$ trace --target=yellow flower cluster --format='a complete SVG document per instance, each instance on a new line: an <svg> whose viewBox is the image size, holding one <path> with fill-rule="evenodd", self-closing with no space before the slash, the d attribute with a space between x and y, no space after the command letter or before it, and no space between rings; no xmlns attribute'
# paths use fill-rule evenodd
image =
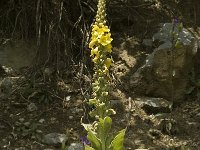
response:
<svg viewBox="0 0 200 150"><path fill-rule="evenodd" d="M111 43L113 39L111 37L110 28L109 30L108 26L104 25L103 23L99 23L99 25L93 25L91 41L89 44L89 48L91 48L91 57L94 57L93 60L94 63L98 63L97 62L100 58L100 57L102 54L107 52L110 53L112 52L112 47Z"/></svg>

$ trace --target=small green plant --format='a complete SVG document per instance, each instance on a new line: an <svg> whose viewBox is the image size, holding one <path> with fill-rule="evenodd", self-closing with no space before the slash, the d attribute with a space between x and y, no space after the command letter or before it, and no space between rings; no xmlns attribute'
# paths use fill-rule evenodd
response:
<svg viewBox="0 0 200 150"><path fill-rule="evenodd" d="M108 96L110 81L109 69L113 62L112 58L109 57L112 51L112 47L111 43L113 39L112 40L110 30L106 23L106 14L105 10L106 0L98 0L98 9L96 17L96 21L92 27L92 33L91 40L89 44L89 48L91 49L91 57L94 64L94 71L92 87L93 91L92 98L87 102L95 108L90 112L90 116L97 118L91 125L82 124L88 132L87 138L91 144L89 145L85 144L85 150L123 150L123 143L126 129L121 130L115 137L110 131L112 124L112 120L109 116L117 113L110 107L109 94Z"/></svg>

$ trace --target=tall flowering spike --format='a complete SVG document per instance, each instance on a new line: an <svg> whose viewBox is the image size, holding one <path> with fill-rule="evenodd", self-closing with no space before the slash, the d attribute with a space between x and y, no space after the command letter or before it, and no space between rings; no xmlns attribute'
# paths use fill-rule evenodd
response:
<svg viewBox="0 0 200 150"><path fill-rule="evenodd" d="M109 27L106 24L106 0L99 0L98 5L98 9L96 17L96 21L92 27L91 40L89 44L89 48L91 49L91 55L90 55L94 64L94 70L95 72L93 76L93 99L90 100L90 104L93 104L95 107L95 111L94 109L91 113L92 116L96 116L98 118L104 118L106 115L113 114L109 112L113 112L115 111L109 109L108 93L109 87L110 76L109 75L109 69L112 64L113 61L109 56L112 51L112 47L111 43L113 39L112 40L110 31Z"/></svg>
<svg viewBox="0 0 200 150"><path fill-rule="evenodd" d="M106 0L99 0L98 5L98 9L96 17L96 21L92 27L91 40L89 44L89 48L91 49L91 53L90 57L91 57L94 64L94 71L92 87L93 91L93 97L89 100L89 104L94 106L94 109L89 114L98 120L92 123L91 127L85 124L82 124L88 132L87 138L90 142L90 146L85 144L85 150L105 150L112 149L112 150L116 149L123 150L123 143L126 129L121 130L112 140L112 135L109 134L112 124L112 120L108 115L115 114L114 110L110 108L110 103L108 95L110 82L109 69L113 62L112 58L109 57L112 51L112 47L111 43L113 39L112 40L110 30L106 23L106 14L105 10Z"/></svg>

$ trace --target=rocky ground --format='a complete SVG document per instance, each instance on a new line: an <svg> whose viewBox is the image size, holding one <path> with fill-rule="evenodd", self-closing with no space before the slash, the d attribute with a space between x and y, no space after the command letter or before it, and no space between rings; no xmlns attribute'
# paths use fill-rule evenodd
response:
<svg viewBox="0 0 200 150"><path fill-rule="evenodd" d="M197 94L200 86L196 84L199 78L195 77L188 91L189 95L185 95L185 82L190 82L187 77L188 72L183 72L185 68L189 72L188 65L194 66L195 71L199 73L199 49L195 55L186 52L192 48L190 47L179 52L177 64L178 72L174 88L168 74L166 75L168 69L168 55L167 51L163 50L155 56L155 49L159 47L161 43L152 41L152 37L159 29L160 23L171 22L170 9L177 4L159 0L154 3L150 2L141 5L139 1L131 7L133 0L126 6L120 8L118 4L112 3L108 10L109 17L112 18L111 30L114 39L113 44L113 52L112 56L115 62L112 68L113 88L110 93L110 100L117 113L113 118L114 125L113 132L127 127L125 142L125 150L200 150L200 102ZM90 71L80 72L80 66L72 66L63 71L62 75L55 79L55 72L50 68L36 69L38 68L24 68L19 71L14 71L10 68L4 67L0 67L1 82L0 87L0 149L5 150L58 150L62 147L69 146L71 150L75 147L79 150L83 149L81 141L86 134L81 124L81 118L86 123L92 120L87 114L90 108L86 105L84 100L89 98L91 78ZM192 20L189 7L183 11L188 15L183 20L189 31L198 39L200 34L200 29L191 27ZM151 70L139 71L141 67L145 65L148 56L152 56L154 61L150 62ZM191 61L188 63L185 56L189 56L189 60L196 60L195 64ZM176 104L172 103L172 100L178 100ZM184 2L185 8L190 5ZM178 95L172 96L173 91ZM183 73L186 78L182 78Z"/></svg>
<svg viewBox="0 0 200 150"><path fill-rule="evenodd" d="M55 95L51 94L52 100L49 104L44 102L39 103L37 97L32 93L27 99L20 93L1 99L0 132L1 141L0 144L1 149L14 150L48 150L52 149L53 150L60 149L62 140L66 140L66 145L70 145L72 143L81 143L81 137L85 136L85 132L80 122L83 115L84 117L83 121L87 122L87 117L85 116L86 110L83 104L84 97L78 92L71 89L70 93L66 93L66 99L62 99ZM117 88L115 88L111 94L111 99L113 106L116 110L117 114L114 118L114 130L118 130L127 127L125 145L126 149L139 149L162 150L198 150L200 146L200 105L199 101L192 100L188 100L173 109L169 102L163 99L146 97L138 97Z"/></svg>
<svg viewBox="0 0 200 150"><path fill-rule="evenodd" d="M91 118L87 114L89 110L85 104L84 99L88 97L89 86L91 81L89 75L85 75L79 76L78 71L70 72L66 71L62 78L55 81L43 72L37 71L33 76L30 72L29 68L24 69L23 73L15 72L8 68L2 68L8 72L1 80L0 127L0 146L2 150L52 150L61 149L62 142L73 147L73 143L81 150L82 146L81 140L86 134L80 122L82 117L85 123L90 122ZM114 118L114 132L123 128L127 128L125 143L125 149L129 150L133 149L166 150L200 150L200 104L198 100L191 97L187 98L178 105L174 105L169 101L163 98L147 96L148 95L139 96L132 90L129 81L131 76L142 64L145 60L148 51L145 51L139 43L137 38L132 37L125 40L131 43L127 49L123 40L120 45L114 48L113 57L115 60L115 64L112 69L113 75L113 88L110 93L110 100L118 114ZM133 49L142 51L130 51Z"/></svg>

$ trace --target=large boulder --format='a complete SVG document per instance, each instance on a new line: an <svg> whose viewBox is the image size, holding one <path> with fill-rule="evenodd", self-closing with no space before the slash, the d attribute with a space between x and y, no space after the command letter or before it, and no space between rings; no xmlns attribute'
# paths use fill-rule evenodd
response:
<svg viewBox="0 0 200 150"><path fill-rule="evenodd" d="M195 60L194 69L195 73L198 79L199 77L200 79L200 68L199 70L200 62L200 50L199 48L197 52L197 53L194 60ZM197 38L199 38L199 42L198 45L200 49L200 38L200 37Z"/></svg>
<svg viewBox="0 0 200 150"><path fill-rule="evenodd" d="M185 93L186 88L189 81L189 74L194 64L194 57L197 51L198 46L197 41L194 37L188 30L184 28L181 32L178 31L178 27L175 27L174 30L181 44L178 48L171 48L173 47L171 35L174 26L170 23L165 23L162 27L160 31L153 36L153 39L163 43L157 48L146 58L145 64L141 67L131 76L130 83L131 88L135 91L136 94L140 94L145 95L156 97L161 97L171 101L177 102L184 99Z"/></svg>

